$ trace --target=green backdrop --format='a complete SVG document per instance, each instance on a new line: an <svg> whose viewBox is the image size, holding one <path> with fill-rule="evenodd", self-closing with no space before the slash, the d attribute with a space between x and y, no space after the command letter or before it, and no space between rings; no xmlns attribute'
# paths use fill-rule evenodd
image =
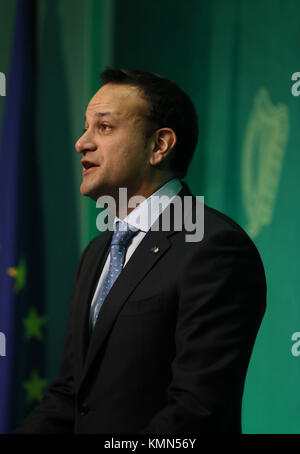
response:
<svg viewBox="0 0 300 454"><path fill-rule="evenodd" d="M300 239L299 189L300 161L300 130L299 125L300 99L291 95L291 75L300 69L300 3L296 0L188 0L184 2L171 0L39 0L37 17L38 37L37 49L38 59L36 118L35 117L38 166L41 184L39 188L43 202L42 216L44 225L45 287L44 301L46 321L42 339L46 354L46 377L48 381L56 376L64 337L69 298L75 269L80 253L97 231L95 225L96 205L80 196L81 164L73 145L83 129L83 116L87 102L98 87L98 74L108 64L120 67L146 69L173 79L192 97L198 110L200 131L199 143L186 179L195 195L205 195L205 202L232 217L246 229L259 249L265 266L268 286L267 311L256 342L247 377L243 405L243 433L300 433L299 419L300 407L300 357L292 354L292 333L300 331ZM8 73L16 1L0 0L0 72ZM23 393L23 413L26 413L26 389ZM5 100L2 96L0 100L0 122Z"/></svg>

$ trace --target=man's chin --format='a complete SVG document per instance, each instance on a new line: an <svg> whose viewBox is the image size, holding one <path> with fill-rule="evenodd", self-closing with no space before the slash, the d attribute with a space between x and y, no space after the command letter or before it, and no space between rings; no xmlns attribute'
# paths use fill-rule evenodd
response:
<svg viewBox="0 0 300 454"><path fill-rule="evenodd" d="M86 184L85 186L84 182L83 182L80 187L80 193L84 196L89 197L96 201L98 197L97 193L96 193L95 189L89 188Z"/></svg>

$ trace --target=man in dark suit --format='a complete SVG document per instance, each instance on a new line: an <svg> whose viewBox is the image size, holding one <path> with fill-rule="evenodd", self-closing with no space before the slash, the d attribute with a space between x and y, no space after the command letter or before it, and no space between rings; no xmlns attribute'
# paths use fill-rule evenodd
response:
<svg viewBox="0 0 300 454"><path fill-rule="evenodd" d="M102 75L102 86L87 106L84 135L76 142L76 151L82 155L83 173L81 193L95 199L110 195L117 205L112 231L108 230L93 239L82 254L77 270L70 305L68 329L62 357L59 377L47 390L42 402L28 417L16 433L130 433L169 434L192 433L241 433L241 406L245 376L255 339L265 310L266 286L262 262L254 245L246 233L232 219L205 205L198 211L198 202L182 179L185 175L197 142L197 118L192 102L177 85L157 75L140 71L126 71L109 68ZM135 209L127 203L134 195L144 198ZM165 199L159 208L153 208L154 195ZM190 238L199 226L205 231L195 240ZM121 203L120 188L126 188L126 201ZM177 211L175 201L180 202Z"/></svg>

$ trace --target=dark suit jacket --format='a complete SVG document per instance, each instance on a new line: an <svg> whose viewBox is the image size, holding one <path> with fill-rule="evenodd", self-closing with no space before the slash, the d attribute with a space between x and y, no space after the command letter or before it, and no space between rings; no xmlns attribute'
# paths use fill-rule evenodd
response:
<svg viewBox="0 0 300 454"><path fill-rule="evenodd" d="M245 376L254 342L265 310L266 290L265 275L259 254L249 237L232 219L205 205L204 238L199 242L185 242L185 231L175 231L172 225L168 232L149 231L126 265L103 304L93 333L89 337L88 320L91 300L108 253L112 233L107 231L92 240L85 250L79 263L71 298L68 330L61 363L60 376L48 389L41 404L31 413L17 433L158 433L162 434L197 433L241 433L241 405ZM180 195L192 195L185 183ZM154 245L160 249L156 254L152 250Z"/></svg>

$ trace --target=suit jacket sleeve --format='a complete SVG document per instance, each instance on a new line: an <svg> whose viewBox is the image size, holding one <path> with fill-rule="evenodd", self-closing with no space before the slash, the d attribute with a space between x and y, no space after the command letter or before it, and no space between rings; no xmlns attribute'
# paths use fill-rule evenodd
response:
<svg viewBox="0 0 300 454"><path fill-rule="evenodd" d="M245 376L257 332L265 310L266 287L264 270L258 252L249 237L242 231L231 229L213 235L210 239L199 243L187 260L180 280L178 315L176 329L176 354L172 364L172 380L168 388L167 403L149 422L141 433L210 433L226 431L233 426L230 419L239 414Z"/></svg>
<svg viewBox="0 0 300 454"><path fill-rule="evenodd" d="M73 433L74 427L74 410L75 402L73 369L72 336L72 329L71 331L72 319L73 297L78 279L80 274L81 267L87 252L94 240L88 246L83 253L77 267L74 285L70 300L70 307L68 319L68 326L66 339L64 344L60 367L59 377L51 384L45 392L41 403L36 407L32 411L27 417L21 426L13 431L14 434L35 433L35 434L42 433Z"/></svg>

